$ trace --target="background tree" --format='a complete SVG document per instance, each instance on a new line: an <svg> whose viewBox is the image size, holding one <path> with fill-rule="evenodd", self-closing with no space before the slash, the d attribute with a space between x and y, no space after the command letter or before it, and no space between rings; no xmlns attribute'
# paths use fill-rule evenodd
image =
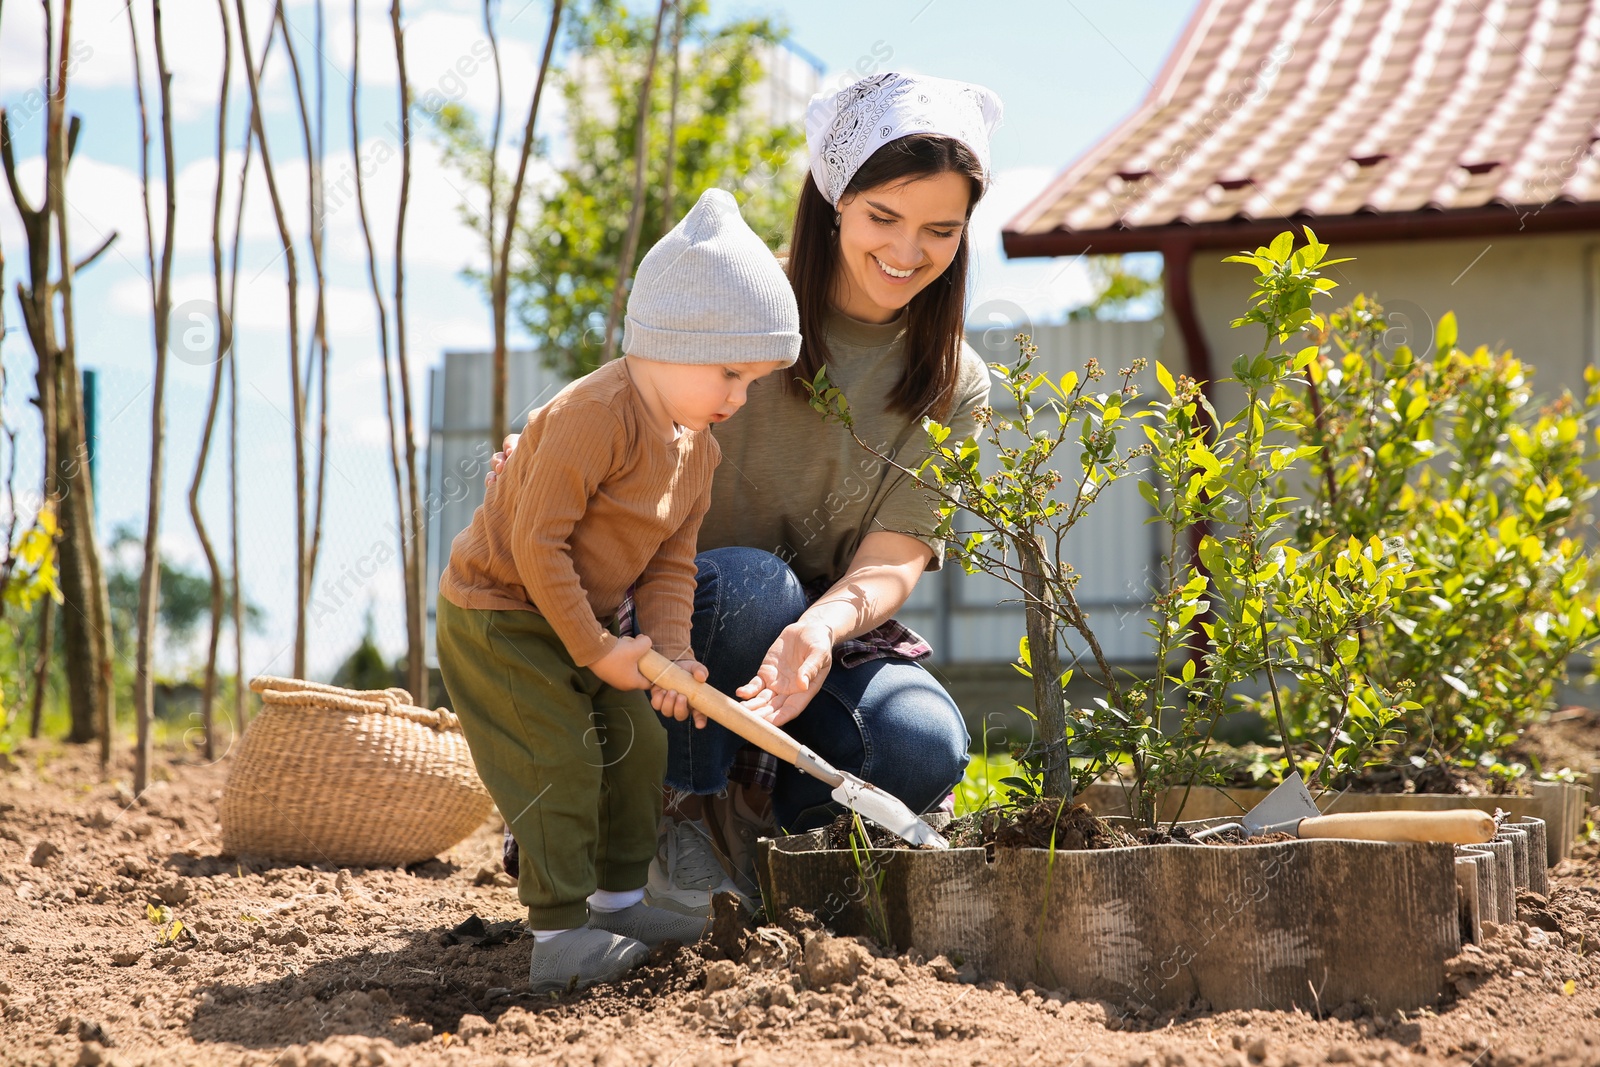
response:
<svg viewBox="0 0 1600 1067"><path fill-rule="evenodd" d="M1087 303L1070 311L1069 320L1142 318L1159 316L1162 307L1163 275L1159 266L1152 268L1145 258L1115 254L1089 257L1086 264L1096 295Z"/></svg>
<svg viewBox="0 0 1600 1067"><path fill-rule="evenodd" d="M140 128L141 189L146 235L154 346L154 368L152 394L150 487L148 492L143 566L141 570L135 692L137 740L133 789L141 793L148 784L151 750L151 719L153 712L153 680L151 670L157 604L160 598L158 555L165 435L165 383L176 206L176 169L174 157L170 70L167 64L159 0L150 0L158 90L164 200L162 239L157 253L150 199L149 140L143 71L132 7L127 8Z"/></svg>
<svg viewBox="0 0 1600 1067"><path fill-rule="evenodd" d="M597 368L602 359L607 315L630 220L640 89L656 29L656 9L637 16L608 0L600 0L567 16L567 59L555 76L565 106L566 132L559 146L540 142L534 150L557 168L531 218L520 220L515 236L518 259L509 276L511 309L523 331L534 339L546 364L575 376ZM679 14L684 52L674 108L671 78L654 79L648 109L654 114L679 116L672 128L672 196L678 212L712 185L727 188L738 198L745 220L776 250L786 238L802 164L797 152L804 139L799 128L775 126L756 114L751 92L764 75L759 50L783 39L784 32L765 19L740 20L709 28L705 0L684 0ZM433 117L447 164L480 186L488 166L488 145L469 109L449 104ZM644 192L640 233L657 235L677 220L663 217L665 182L651 181ZM667 155L667 123L647 123L649 174L662 173ZM482 231L482 214L463 207L466 223ZM646 247L642 242L623 273L630 277ZM488 274L469 268L465 274L489 289Z"/></svg>
<svg viewBox="0 0 1600 1067"><path fill-rule="evenodd" d="M652 90L668 1L661 0L638 94L635 116L634 174L628 225L618 263L630 265L636 261L643 220L643 202L646 185L646 167L648 156ZM615 275L604 334L602 360L609 361L615 354L627 287L632 271L619 269ZM675 108L676 100L669 98L669 112ZM669 137L675 130L675 123L669 122Z"/></svg>
<svg viewBox="0 0 1600 1067"><path fill-rule="evenodd" d="M563 8L563 0L553 0L545 45L518 152L518 164L508 201L501 213L497 192L499 181L498 165L488 166L489 154L485 154L483 171L488 203L484 231L488 239L489 279L488 283L494 339L492 357L490 444L497 448L503 430L509 429L507 409L507 339L509 258L533 147L537 115L549 71ZM493 56L496 87L496 106L489 144L499 147L503 115L503 83L501 59L490 1L485 0L484 21Z"/></svg>
<svg viewBox="0 0 1600 1067"><path fill-rule="evenodd" d="M26 246L24 275L16 290L26 332L36 357L36 400L41 416L44 455L42 485L44 502L55 512L61 526L58 545L65 657L80 668L66 672L71 722L68 741L83 742L100 737L102 763L109 761L114 705L108 600L94 528L93 488L89 476L86 428L77 362L73 275L93 263L118 236L113 230L92 251L75 261L70 252L65 194L67 175L80 129L79 118L65 115L69 77L73 69L70 2L62 4L59 20L46 4L45 88L48 101L44 148L45 174L43 201L36 208L19 182L12 138L4 109L0 109L0 165L22 224ZM51 602L44 603L34 703L41 701L51 660L49 645Z"/></svg>

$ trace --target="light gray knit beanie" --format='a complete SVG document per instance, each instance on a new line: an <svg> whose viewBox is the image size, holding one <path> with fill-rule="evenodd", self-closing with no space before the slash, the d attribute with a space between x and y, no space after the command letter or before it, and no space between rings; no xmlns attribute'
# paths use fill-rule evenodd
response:
<svg viewBox="0 0 1600 1067"><path fill-rule="evenodd" d="M796 361L801 345L798 308L789 280L772 252L742 219L734 197L715 187L704 192L689 213L645 255L638 268L628 300L622 344L623 353L655 361L692 364L777 361L788 367Z"/></svg>

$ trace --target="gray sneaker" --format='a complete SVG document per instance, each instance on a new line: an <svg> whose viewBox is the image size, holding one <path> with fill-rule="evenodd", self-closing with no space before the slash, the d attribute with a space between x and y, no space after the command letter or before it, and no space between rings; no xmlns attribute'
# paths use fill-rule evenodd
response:
<svg viewBox="0 0 1600 1067"><path fill-rule="evenodd" d="M668 940L688 945L694 943L710 928L709 916L691 916L642 902L611 913L590 909L590 926L642 942L652 948Z"/></svg>
<svg viewBox="0 0 1600 1067"><path fill-rule="evenodd" d="M598 982L615 980L648 959L650 949L640 941L602 929L581 927L560 934L544 942L536 942L531 953L529 977L531 993L574 991Z"/></svg>
<svg viewBox="0 0 1600 1067"><path fill-rule="evenodd" d="M645 901L652 906L703 919L709 918L713 894L720 892L741 892L722 866L706 826L698 821L680 820L663 817L658 832L658 851L649 868L645 890Z"/></svg>

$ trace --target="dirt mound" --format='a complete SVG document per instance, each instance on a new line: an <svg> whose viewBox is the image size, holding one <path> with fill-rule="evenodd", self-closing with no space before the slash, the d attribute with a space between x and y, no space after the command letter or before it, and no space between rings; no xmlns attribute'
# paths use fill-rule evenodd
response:
<svg viewBox="0 0 1600 1067"><path fill-rule="evenodd" d="M1084 804L1063 805L1060 801L1046 798L1018 810L989 810L957 821L951 826L952 843L975 844L998 848L1052 848L1069 851L1131 846L1138 843L1130 834L1096 815Z"/></svg>
<svg viewBox="0 0 1600 1067"><path fill-rule="evenodd" d="M756 925L721 907L711 938L692 948L661 951L624 981L567 997L531 996L516 893L498 872L499 824L494 820L449 855L409 869L311 868L221 855L215 820L225 767L163 761L164 778L136 799L117 778L101 779L89 753L41 746L4 760L0 775L0 1012L7 1041L0 1062L38 1065L243 1064L261 1067L580 1064L589 1067L803 1064L965 1067L973 1063L1265 1067L1330 1063L1545 1067L1600 1063L1600 862L1592 845L1554 872L1548 898L1523 897L1523 922L1498 928L1487 944L1450 962L1458 998L1430 1009L1376 1018L1358 1004L1267 1012L1218 1012L1201 1003L1173 1015L981 980L974 961L891 954L863 941L832 937L809 916L788 916L783 927ZM1104 839L1095 821L1026 810L1018 832L1027 842Z"/></svg>

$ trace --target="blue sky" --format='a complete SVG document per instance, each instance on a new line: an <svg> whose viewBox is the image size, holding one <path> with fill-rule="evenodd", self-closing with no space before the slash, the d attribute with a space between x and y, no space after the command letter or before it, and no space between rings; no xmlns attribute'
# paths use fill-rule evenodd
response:
<svg viewBox="0 0 1600 1067"><path fill-rule="evenodd" d="M960 0L790 0L713 0L713 19L766 13L791 27L793 44L822 61L829 86L865 62L985 83L1005 101L1006 119L992 146L997 183L973 222L978 259L971 306L997 301L1019 304L1038 319L1058 314L1084 296L1081 272L1043 261L1003 262L997 231L1047 180L1135 108L1189 14L1191 0L1143 0L1115 5L1033 0L978 5ZM152 343L128 29L120 3L78 4L71 107L85 122L68 189L72 246L80 255L114 228L121 237L77 283L79 360L101 378L100 522L105 532L122 522L143 526L148 477ZM317 587L347 575L393 537L375 322L348 179L353 166L348 123L350 5L326 8L328 264L332 408L327 527ZM264 184L256 167L248 182L236 338L240 369L244 570L247 595L269 611L268 631L249 640L247 671L284 673L292 618L293 470L288 395L284 266ZM489 310L458 272L483 252L460 218L463 190L419 136L407 235L408 314L417 417L425 426L426 372L446 350L488 346ZM173 77L179 209L174 304L208 299L211 200L215 186L215 103L222 55L217 9L213 0L166 0L164 26ZM472 58L482 51L481 5L467 0L428 0L405 4L408 69L418 95L431 87L484 111L492 102L492 74ZM362 158L369 162L368 197L380 250L390 249L399 173L387 0L356 0L361 10ZM169 361L163 550L194 567L202 559L185 502L211 373L204 359ZM42 173L38 156L44 121L38 4L9 3L0 16L0 101L10 113L24 184L37 201ZM383 571L320 616L312 634L312 674L326 675L357 641L370 605L380 643L392 655L403 648L398 572ZM279 42L264 81L269 140L292 230L306 232L306 165L293 117L293 90ZM543 3L504 3L501 41L509 112L525 109L549 12ZM0 350L13 381L5 401L6 421L25 430L20 470L37 470L37 422L30 409L32 355L20 330L12 330ZM13 293L22 258L21 228L8 198L0 198L0 237L8 263L4 302L7 323L21 324ZM248 97L235 62L224 182L230 213L238 195L240 136ZM313 6L290 0L287 17L308 80L314 54ZM214 532L226 531L225 469L214 462L201 497ZM312 304L309 250L298 250L302 335L309 327ZM252 43L259 53L270 4L248 0ZM136 4L148 77L154 60L145 5ZM541 116L542 132L560 124L552 107Z"/></svg>

